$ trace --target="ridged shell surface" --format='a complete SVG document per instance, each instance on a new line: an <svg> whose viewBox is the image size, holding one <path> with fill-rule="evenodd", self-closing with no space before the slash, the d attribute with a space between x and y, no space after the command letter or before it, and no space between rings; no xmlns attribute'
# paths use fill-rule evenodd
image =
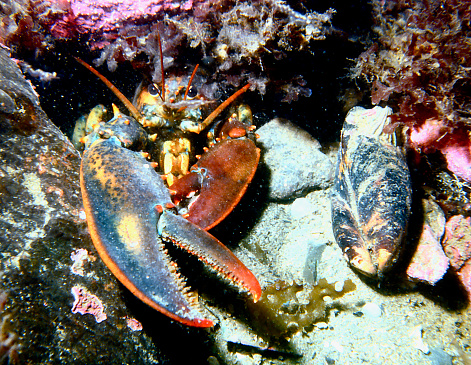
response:
<svg viewBox="0 0 471 365"><path fill-rule="evenodd" d="M390 108L377 107L370 109L357 107L350 110L343 126L334 183L331 196L333 232L336 240L349 264L360 272L369 276L380 276L394 265L402 246L410 213L411 199L411 188L410 175L403 149L396 145L394 135L382 133L391 112Z"/></svg>

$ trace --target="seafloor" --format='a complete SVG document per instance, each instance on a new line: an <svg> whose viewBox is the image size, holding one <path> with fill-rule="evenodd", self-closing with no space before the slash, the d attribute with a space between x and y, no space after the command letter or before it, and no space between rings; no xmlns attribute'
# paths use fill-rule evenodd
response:
<svg viewBox="0 0 471 365"><path fill-rule="evenodd" d="M1 293L0 363L25 364L358 364L439 364L471 364L471 289L451 267L441 279L431 283L404 275L424 222L422 200L439 203L446 219L460 215L470 217L469 184L459 167L449 173L443 145L416 146L409 159L413 188L409 235L402 244L407 246L397 268L382 279L370 279L350 269L332 234L330 196L342 124L348 109L355 104L371 108L371 79L375 65L364 60L363 78L355 78L360 55L390 33L377 31L385 23L378 19L378 7L392 5L389 1L347 3L342 2L270 1L251 2L209 1L223 15L238 7L239 14L272 14L289 29L276 46L268 40L263 49L253 53L235 48L230 65L222 66L209 48L223 38L204 39L208 42L180 48L183 36L168 50L177 65L201 61L202 77L222 85L216 94L223 100L246 76L258 84L242 100L252 108L261 154L260 166L244 197L234 211L210 232L228 246L257 277L265 294L261 305L255 306L249 297L176 248L168 247L207 315L217 323L212 329L198 329L184 326L147 307L120 284L103 264L91 241L83 211L79 182L80 154L70 142L76 120L98 103L110 106L117 98L99 81L72 58L77 55L91 63L105 54L89 42L96 34L61 39L57 30L45 36L39 28L50 27L66 9L44 11L52 2L4 2L0 7L3 24L0 72L0 203ZM139 54L108 56L100 63L116 61L113 73L103 66L97 68L130 98L143 76L151 79L150 60ZM322 37L305 39L300 46L297 21L285 19L312 11L326 13L330 7L336 10ZM400 95L390 99L375 90L378 101L396 108L398 123L416 128L405 116L418 111L417 105L406 108L412 96L391 77L381 79ZM459 74L457 97L460 117L452 135L469 136L469 113L461 110L470 106L461 92L469 89L470 58L461 58L467 73ZM36 7L49 19L46 23L32 16L30 22L17 20ZM461 234L471 267L470 226L463 225ZM461 31L469 35L471 11L462 15ZM393 16L413 8L409 1L401 1ZM416 21L415 35L424 33L418 16L409 18ZM421 55L435 49L431 42L420 49ZM417 82L407 87L430 91ZM398 37L398 45L404 33L391 26ZM423 271L434 271L434 264L425 264ZM44 70L40 77L30 69ZM422 2L432 8L437 2ZM450 30L449 40L458 37ZM442 182L443 172L450 180ZM459 53L466 47L459 43Z"/></svg>

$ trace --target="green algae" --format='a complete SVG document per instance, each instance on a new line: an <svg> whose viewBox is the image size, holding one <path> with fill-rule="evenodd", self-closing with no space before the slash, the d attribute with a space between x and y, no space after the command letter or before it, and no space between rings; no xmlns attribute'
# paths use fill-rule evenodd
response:
<svg viewBox="0 0 471 365"><path fill-rule="evenodd" d="M284 281L278 281L268 286L263 290L261 298L257 303L252 303L248 305L251 320L250 324L257 333L272 340L278 340L284 338L288 338L300 330L310 330L316 322L326 321L331 300L335 300L356 289L356 287L352 280L347 279L343 284L340 282L329 284L325 278L321 278L315 286L292 283L290 284Z"/></svg>

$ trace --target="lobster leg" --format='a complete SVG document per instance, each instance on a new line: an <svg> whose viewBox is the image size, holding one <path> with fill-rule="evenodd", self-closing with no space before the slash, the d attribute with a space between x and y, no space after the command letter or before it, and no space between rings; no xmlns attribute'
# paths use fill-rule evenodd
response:
<svg viewBox="0 0 471 365"><path fill-rule="evenodd" d="M120 141L114 137L107 139L98 139L84 152L81 168L81 185L85 211L92 239L101 257L116 277L137 297L155 309L180 322L191 326L208 327L214 324L199 312L194 297L189 294L184 282L167 254L157 227L162 231L163 239L168 238L176 243L183 241L182 247L197 255L202 261L211 262L211 266L224 269L219 271L232 281L238 283L253 294L256 301L260 295L260 286L251 272L224 246L215 238L192 224L164 209L173 206L168 190L160 177L146 160L138 153L122 147ZM192 246L191 241L195 236L197 240L196 249ZM181 227L174 226L181 223Z"/></svg>

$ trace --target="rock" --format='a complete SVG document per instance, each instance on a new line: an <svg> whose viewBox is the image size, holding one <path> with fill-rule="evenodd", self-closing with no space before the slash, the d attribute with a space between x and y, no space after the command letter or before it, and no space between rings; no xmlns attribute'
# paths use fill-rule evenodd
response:
<svg viewBox="0 0 471 365"><path fill-rule="evenodd" d="M423 340L423 331L422 326L419 325L414 327L410 333L410 336L412 341L411 345L424 353L424 354L428 354L430 351L429 347Z"/></svg>
<svg viewBox="0 0 471 365"><path fill-rule="evenodd" d="M314 189L325 189L330 185L332 180L333 166L329 158L319 150L320 144L308 133L286 120L276 118L260 128L257 132L260 137L258 141L263 148L262 157L262 162L267 165L270 172L269 193L269 198L273 200L283 200L296 198Z"/></svg>
<svg viewBox="0 0 471 365"><path fill-rule="evenodd" d="M296 220L300 219L308 215L313 213L313 206L310 201L306 198L297 198L291 205L290 209L291 217Z"/></svg>
<svg viewBox="0 0 471 365"><path fill-rule="evenodd" d="M457 215L451 217L447 222L445 228L445 235L443 244L444 246L445 252L450 259L450 264L454 269L459 270L465 265L465 263L471 259L471 217L465 217L461 215Z"/></svg>
<svg viewBox="0 0 471 365"><path fill-rule="evenodd" d="M296 232L288 234L284 243L280 248L276 260L278 268L284 268L284 272L283 279L288 280L301 280L303 277L305 266L305 259L308 255L309 250L312 243L312 238L302 234L297 234Z"/></svg>
<svg viewBox="0 0 471 365"><path fill-rule="evenodd" d="M452 356L442 349L438 348L431 348L429 358L430 356L431 365L452 365L453 363L453 356Z"/></svg>
<svg viewBox="0 0 471 365"><path fill-rule="evenodd" d="M35 93L5 49L0 48L0 102L4 103L0 110L0 247L0 292L5 303L0 315L2 322L2 341L16 338L17 351L11 351L11 362L24 364L93 363L119 364L128 363L151 364L162 363L164 357L149 333L170 349L173 342L179 349L173 363L190 363L190 357L182 358L181 347L177 337L189 335L166 317L150 309L123 289L101 260L92 244L81 210L82 204L79 183L80 157L70 142L42 111ZM146 327L157 330L136 332L128 326L128 319L134 317ZM201 349L204 339L186 339L188 354L196 352L195 344ZM74 289L80 288L83 300L74 302ZM175 337L171 334L173 330L178 333Z"/></svg>
<svg viewBox="0 0 471 365"><path fill-rule="evenodd" d="M450 259L450 264L457 273L460 280L463 285L468 292L468 296L471 301L471 217L465 217L461 215L457 215L451 217L447 222L445 228L445 234L443 242L443 246L446 254Z"/></svg>
<svg viewBox="0 0 471 365"><path fill-rule="evenodd" d="M323 253L326 247L326 243L321 241L315 240L311 240L308 244L308 251L305 262L303 272L303 277L305 281L313 285L317 282L317 276L318 266L321 259Z"/></svg>
<svg viewBox="0 0 471 365"><path fill-rule="evenodd" d="M449 259L445 254L440 243L445 227L445 215L439 206L431 200L423 200L424 220L424 224L421 235L417 244L416 250L407 269L406 273L409 278L413 280L419 280L434 285L442 278L448 269L449 265Z"/></svg>
<svg viewBox="0 0 471 365"><path fill-rule="evenodd" d="M377 318L381 317L383 311L382 310L380 306L375 303L371 302L366 302L361 309L361 312L366 316L370 318Z"/></svg>
<svg viewBox="0 0 471 365"><path fill-rule="evenodd" d="M435 238L429 225L425 224L416 249L410 264L407 269L407 274L409 278L426 282L432 285L434 285L441 279L448 269L449 263L449 259L444 253L439 241Z"/></svg>

